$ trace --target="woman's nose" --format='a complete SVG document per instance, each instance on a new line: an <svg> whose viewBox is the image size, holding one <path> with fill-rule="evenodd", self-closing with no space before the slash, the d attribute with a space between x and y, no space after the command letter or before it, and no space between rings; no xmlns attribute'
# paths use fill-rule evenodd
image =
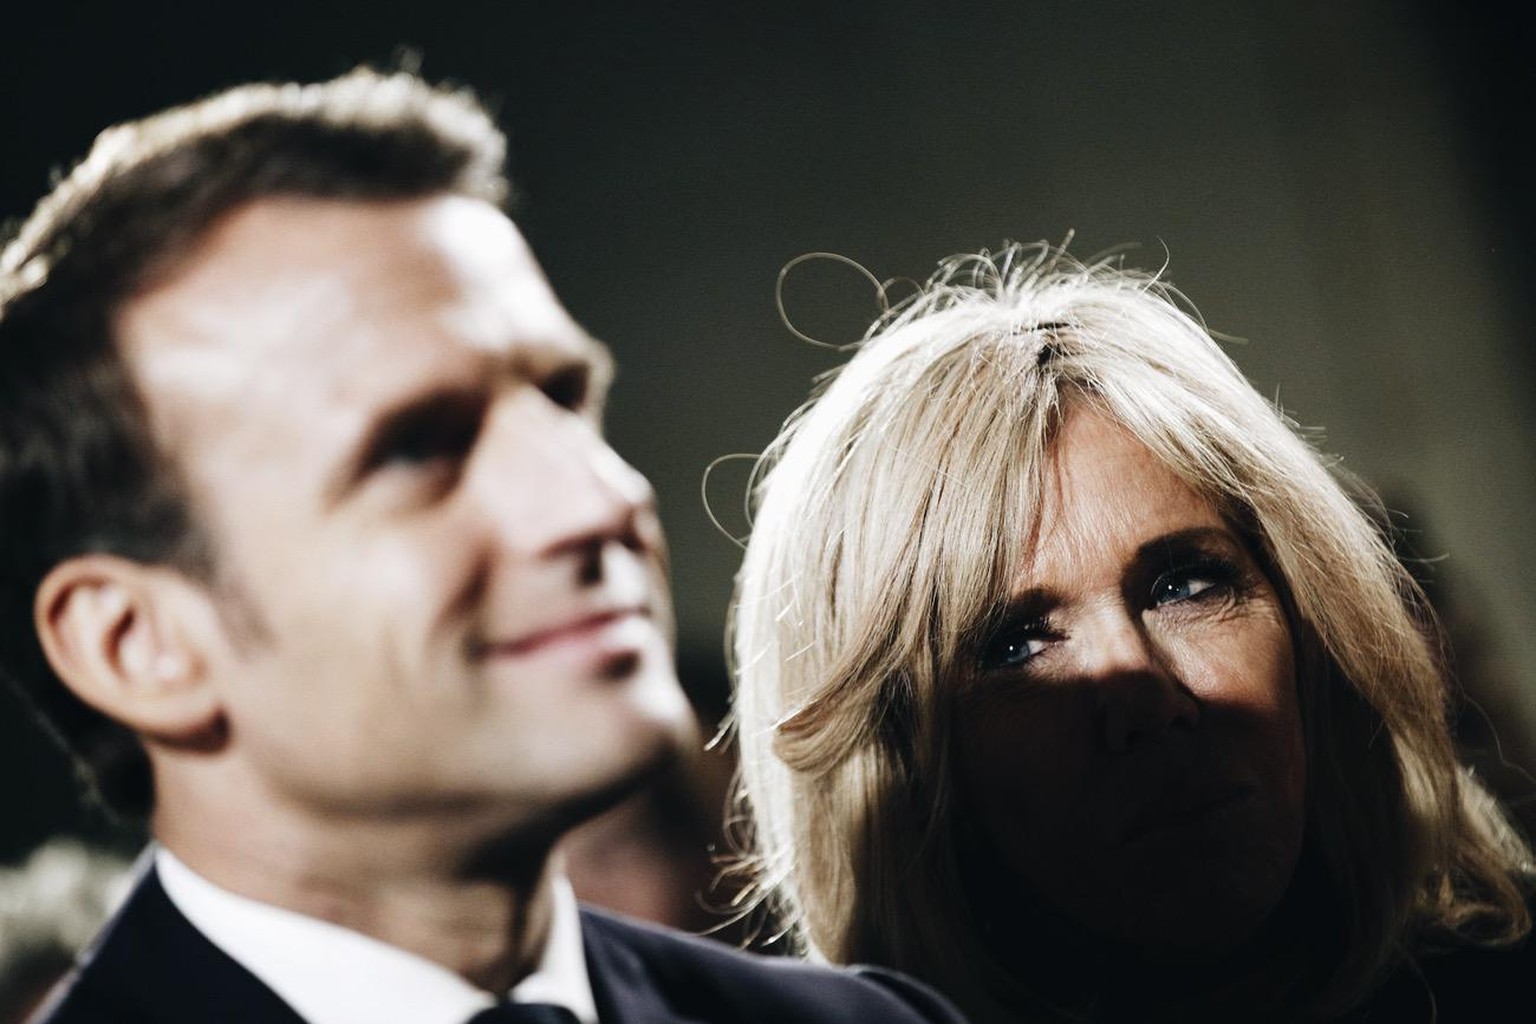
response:
<svg viewBox="0 0 1536 1024"><path fill-rule="evenodd" d="M1119 611L1096 617L1091 629L1077 630L1084 652L1084 684L1093 687L1093 726L1096 740L1109 754L1126 754L1173 731L1194 729L1201 715L1200 703L1179 677L1175 662L1135 617Z"/></svg>

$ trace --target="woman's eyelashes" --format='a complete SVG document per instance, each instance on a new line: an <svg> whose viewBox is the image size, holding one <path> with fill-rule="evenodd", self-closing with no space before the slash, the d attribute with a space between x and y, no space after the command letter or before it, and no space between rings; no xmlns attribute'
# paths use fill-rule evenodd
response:
<svg viewBox="0 0 1536 1024"><path fill-rule="evenodd" d="M983 648L980 667L986 671L1019 667L1045 651L1051 641L1058 638L1045 617L1037 616L1027 619L1008 622L994 632Z"/></svg>
<svg viewBox="0 0 1536 1024"><path fill-rule="evenodd" d="M1229 560L1220 556L1201 555L1170 568L1158 575L1153 584L1148 599L1150 606L1154 608L1224 600L1234 595L1245 578L1241 569Z"/></svg>
<svg viewBox="0 0 1536 1024"><path fill-rule="evenodd" d="M1119 604L1123 614L1137 619L1147 616L1196 616L1219 613L1247 593L1253 577L1240 563L1226 556L1204 552L1182 557L1160 557L1161 571L1133 572ZM1090 643L1094 632L1074 626L1076 613L1069 602L1047 613L1040 611L1040 601L1030 599L1021 603L1034 608L1013 610L1002 615L1002 624L991 632L981 646L979 661L982 671L1020 669L1062 642Z"/></svg>

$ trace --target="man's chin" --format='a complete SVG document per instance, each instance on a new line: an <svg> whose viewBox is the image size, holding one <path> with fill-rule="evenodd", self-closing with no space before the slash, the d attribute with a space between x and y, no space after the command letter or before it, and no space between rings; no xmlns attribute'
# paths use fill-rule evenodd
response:
<svg viewBox="0 0 1536 1024"><path fill-rule="evenodd" d="M472 876L510 881L540 870L550 851L570 831L640 793L669 772L685 770L687 749L679 738L665 737L624 765L617 765L605 775L595 775L589 762L581 780L566 779L567 785L546 794L532 811L526 803L512 809L515 813L498 824L492 824L465 869Z"/></svg>
<svg viewBox="0 0 1536 1024"><path fill-rule="evenodd" d="M678 707L644 716L605 746L601 753L587 750L584 756L574 758L569 772L559 780L559 792L551 794L550 804L569 828L599 814L624 801L669 772L685 771L702 745L696 718L685 702Z"/></svg>
<svg viewBox="0 0 1536 1024"><path fill-rule="evenodd" d="M667 771L676 770L692 761L703 746L698 719L671 670L632 681L633 690L626 695L629 719L602 758L593 757L590 762L595 765L611 756L607 770L612 777L605 784L594 778L593 800L600 805L598 813L619 802Z"/></svg>
<svg viewBox="0 0 1536 1024"><path fill-rule="evenodd" d="M636 757L626 765L617 767L607 780L594 778L586 792L573 794L570 827L603 812L637 793L668 772L678 770L690 760L688 752L694 748L686 745L686 738L696 736L696 729L691 727L686 730L664 730L658 732L653 743L636 753Z"/></svg>

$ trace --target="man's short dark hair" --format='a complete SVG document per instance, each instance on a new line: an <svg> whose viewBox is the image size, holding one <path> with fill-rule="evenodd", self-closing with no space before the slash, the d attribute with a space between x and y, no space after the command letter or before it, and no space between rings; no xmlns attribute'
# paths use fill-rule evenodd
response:
<svg viewBox="0 0 1536 1024"><path fill-rule="evenodd" d="M502 204L508 199L504 137L484 108L468 93L431 86L412 73L360 69L321 84L248 84L101 133L90 152L38 205L0 254L0 672L27 696L78 760L108 808L131 816L146 814L154 800L148 762L134 734L81 702L51 672L33 625L34 594L51 567L75 555L101 551L211 579L215 555L199 528L173 457L155 448L147 414L113 334L113 321L122 304L172 273L218 219L251 200L276 196L388 201L452 192Z"/></svg>

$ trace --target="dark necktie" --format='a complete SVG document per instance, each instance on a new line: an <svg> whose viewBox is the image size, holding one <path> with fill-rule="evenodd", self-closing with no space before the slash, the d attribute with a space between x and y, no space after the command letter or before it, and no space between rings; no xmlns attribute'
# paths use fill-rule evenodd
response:
<svg viewBox="0 0 1536 1024"><path fill-rule="evenodd" d="M561 1006L539 1003L514 1003L508 1002L480 1011L468 1020L465 1024L578 1024L578 1019L571 1010Z"/></svg>

